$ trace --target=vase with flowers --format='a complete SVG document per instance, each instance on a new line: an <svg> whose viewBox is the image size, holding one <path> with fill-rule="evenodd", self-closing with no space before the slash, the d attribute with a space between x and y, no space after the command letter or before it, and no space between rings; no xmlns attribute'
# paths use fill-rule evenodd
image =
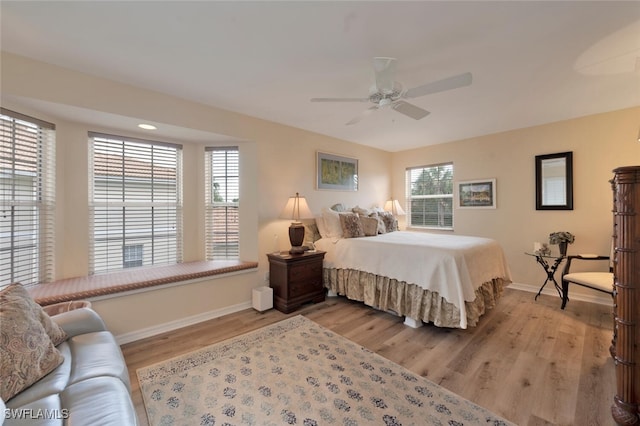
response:
<svg viewBox="0 0 640 426"><path fill-rule="evenodd" d="M554 232L549 235L549 240L550 244L558 244L560 253L562 256L566 256L568 244L574 243L575 236L569 232L563 231L559 232Z"/></svg>

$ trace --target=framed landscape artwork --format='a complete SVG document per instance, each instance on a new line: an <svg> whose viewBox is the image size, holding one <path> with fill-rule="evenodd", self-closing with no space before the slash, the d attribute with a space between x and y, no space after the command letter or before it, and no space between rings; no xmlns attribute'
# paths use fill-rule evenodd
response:
<svg viewBox="0 0 640 426"><path fill-rule="evenodd" d="M496 179L486 179L480 180L458 182L458 192L457 196L459 208L496 208Z"/></svg>
<svg viewBox="0 0 640 426"><path fill-rule="evenodd" d="M358 160L333 154L317 152L317 189L322 190L333 190L354 191L358 191Z"/></svg>

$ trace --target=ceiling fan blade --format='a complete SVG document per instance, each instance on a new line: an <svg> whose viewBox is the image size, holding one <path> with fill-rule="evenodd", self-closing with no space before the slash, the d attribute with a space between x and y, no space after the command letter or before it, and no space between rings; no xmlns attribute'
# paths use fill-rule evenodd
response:
<svg viewBox="0 0 640 426"><path fill-rule="evenodd" d="M363 111L362 113L345 124L347 125L352 125L357 123L371 114L378 109L378 105L375 105Z"/></svg>
<svg viewBox="0 0 640 426"><path fill-rule="evenodd" d="M380 57L375 57L374 62L375 82L377 91L384 94L388 94L393 93L396 64L396 58Z"/></svg>
<svg viewBox="0 0 640 426"><path fill-rule="evenodd" d="M410 89L404 94L404 97L409 99L423 96L470 85L472 82L472 74L468 72L463 74L458 75L440 80Z"/></svg>
<svg viewBox="0 0 640 426"><path fill-rule="evenodd" d="M404 101L400 100L393 103L392 106L393 109L407 116L416 120L420 120L430 114L430 112L423 109L419 107Z"/></svg>
<svg viewBox="0 0 640 426"><path fill-rule="evenodd" d="M311 98L310 101L313 102L369 102L369 98Z"/></svg>

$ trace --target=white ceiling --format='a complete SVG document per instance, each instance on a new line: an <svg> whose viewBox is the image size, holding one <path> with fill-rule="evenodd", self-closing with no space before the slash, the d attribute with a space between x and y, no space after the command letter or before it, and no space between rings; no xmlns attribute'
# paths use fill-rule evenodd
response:
<svg viewBox="0 0 640 426"><path fill-rule="evenodd" d="M445 2L356 1L352 2L139 1L17 2L3 0L0 4L2 50L133 85L389 151L396 151L640 105L640 2L449 1ZM344 124L371 105L364 103L310 103L311 97L366 97L373 81L372 58L376 56L397 57L397 80L408 88L469 71L473 74L473 85L420 98L410 101L432 113L418 122L390 109L378 111L351 127Z"/></svg>

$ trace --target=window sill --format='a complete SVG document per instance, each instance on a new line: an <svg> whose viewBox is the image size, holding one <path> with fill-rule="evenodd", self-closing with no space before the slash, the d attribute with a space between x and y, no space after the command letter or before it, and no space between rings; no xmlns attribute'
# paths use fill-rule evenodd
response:
<svg viewBox="0 0 640 426"><path fill-rule="evenodd" d="M258 268L258 262L228 261L197 261L158 267L137 268L120 272L59 280L54 282L28 287L28 291L38 304L43 306L61 302L85 299L180 282Z"/></svg>
<svg viewBox="0 0 640 426"><path fill-rule="evenodd" d="M415 226L407 226L406 230L417 231L454 231L454 227L441 227L421 226L417 226L413 225Z"/></svg>

